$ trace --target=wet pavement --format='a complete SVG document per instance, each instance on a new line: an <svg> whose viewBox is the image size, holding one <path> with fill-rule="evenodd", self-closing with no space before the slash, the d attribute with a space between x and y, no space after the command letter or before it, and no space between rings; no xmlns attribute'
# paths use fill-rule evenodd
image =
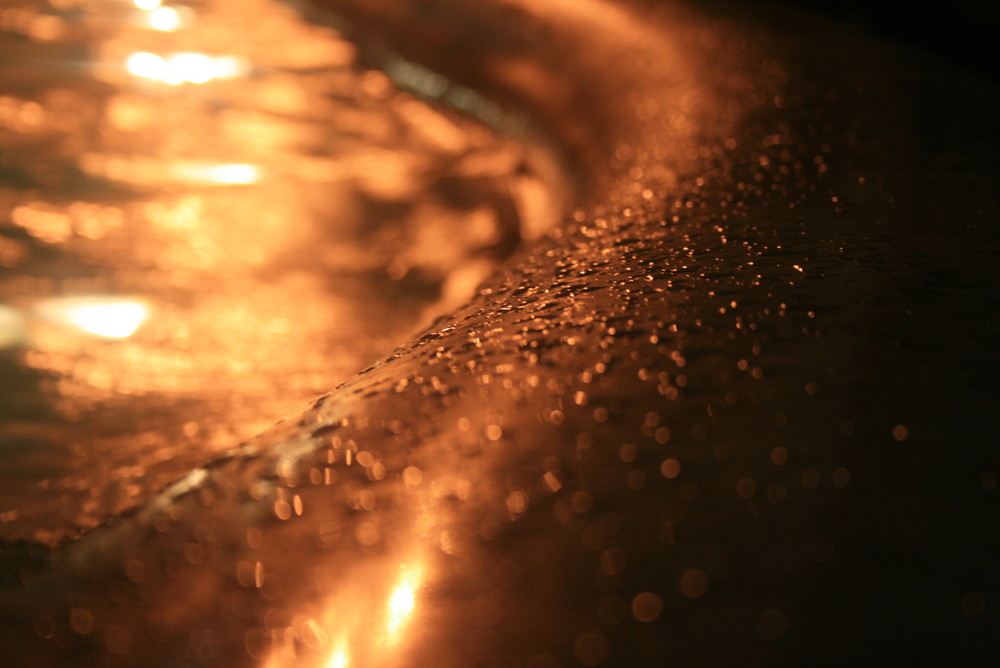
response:
<svg viewBox="0 0 1000 668"><path fill-rule="evenodd" d="M24 665L549 666L992 664L1000 652L1000 500L997 489L997 166L996 85L926 55L775 5L760 13L722 2L701 8L596 2L360 3L330 0L336 18L309 8L310 25L282 5L213 3L178 13L173 32L129 26L104 4L25 5L3 10L4 37L32 67L5 67L2 243L3 327L3 641ZM120 15L150 21L154 12L118 4ZM344 380L300 414L295 408ZM170 51L203 54L173 62Z"/></svg>

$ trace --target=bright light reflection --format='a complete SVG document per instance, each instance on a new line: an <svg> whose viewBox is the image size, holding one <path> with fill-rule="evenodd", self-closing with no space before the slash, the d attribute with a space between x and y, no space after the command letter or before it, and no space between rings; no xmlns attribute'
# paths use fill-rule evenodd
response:
<svg viewBox="0 0 1000 668"><path fill-rule="evenodd" d="M319 626L330 629L332 640L318 665L324 668L347 668L352 665L377 666L391 666L404 665L400 660L409 646L403 643L407 629L418 609L418 598L426 573L426 565L420 560L408 560L389 590L372 590L359 586L350 586L327 601L327 613ZM293 661L287 654L276 653L268 668L288 668L305 664ZM350 610L351 614L345 617L344 610Z"/></svg>
<svg viewBox="0 0 1000 668"><path fill-rule="evenodd" d="M149 309L145 304L137 300L106 297L68 297L46 300L38 305L37 310L49 320L73 326L88 333L105 338L122 339L132 336L149 315Z"/></svg>
<svg viewBox="0 0 1000 668"><path fill-rule="evenodd" d="M198 183L224 185L246 185L258 182L261 176L259 168L255 165L238 163L213 165L204 164L178 163L172 167L171 172L176 179L192 183Z"/></svg>
<svg viewBox="0 0 1000 668"><path fill-rule="evenodd" d="M147 11L151 11L156 9L160 7L162 0L133 0L133 4L139 9Z"/></svg>
<svg viewBox="0 0 1000 668"><path fill-rule="evenodd" d="M232 56L215 58L199 53L182 53L173 55L166 59L159 55L147 52L137 52L128 57L126 64L127 71L134 76L163 82L172 85L181 85L185 83L203 84L216 79L232 78L244 73L245 67L241 60Z"/></svg>
<svg viewBox="0 0 1000 668"><path fill-rule="evenodd" d="M66 315L66 320L70 323L93 334L107 338L126 338L132 336L148 315L147 307L135 302L126 302L118 304L103 304L80 306L68 309Z"/></svg>
<svg viewBox="0 0 1000 668"><path fill-rule="evenodd" d="M400 632L411 615L415 607L417 589L419 588L422 572L418 569L411 569L404 573L388 598L387 605L386 632L390 637L395 638Z"/></svg>
<svg viewBox="0 0 1000 668"><path fill-rule="evenodd" d="M348 668L350 661L348 652L346 647L340 644L333 652L328 663L327 663L326 668Z"/></svg>
<svg viewBox="0 0 1000 668"><path fill-rule="evenodd" d="M127 60L126 65L127 71L132 75L144 78L159 80L164 80L166 73L166 61L158 55L146 52L140 52L132 54Z"/></svg>
<svg viewBox="0 0 1000 668"><path fill-rule="evenodd" d="M243 62L239 59L235 57L218 57L214 59L214 74L215 78L233 78L244 73L246 68Z"/></svg>
<svg viewBox="0 0 1000 668"><path fill-rule="evenodd" d="M180 12L173 8L167 7L159 7L149 13L147 20L148 24L152 29L163 32L170 32L175 31L181 27L183 22Z"/></svg>
<svg viewBox="0 0 1000 668"><path fill-rule="evenodd" d="M206 83L215 77L214 61L211 57L197 53L181 53L171 57L166 61L167 69L167 75L164 81L169 84L178 85L185 82L196 83Z"/></svg>

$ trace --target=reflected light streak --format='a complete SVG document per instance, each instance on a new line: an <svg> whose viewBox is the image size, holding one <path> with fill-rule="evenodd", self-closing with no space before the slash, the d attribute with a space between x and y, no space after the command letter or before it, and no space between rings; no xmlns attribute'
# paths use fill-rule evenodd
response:
<svg viewBox="0 0 1000 668"><path fill-rule="evenodd" d="M426 562L419 558L405 560L406 566L398 570L393 568L398 575L390 587L373 589L355 584L375 578L382 579L382 571L356 573L349 585L325 602L326 611L319 625L329 630L334 642L328 645L316 666L323 668L346 668L353 665L386 668L399 665L409 646L404 642L408 626L418 611L418 596L427 572ZM306 664L292 656L276 653L267 668L289 668Z"/></svg>
<svg viewBox="0 0 1000 668"><path fill-rule="evenodd" d="M169 84L178 85L185 82L194 83L206 83L215 77L215 66L212 58L203 54L195 53L183 53L172 56L165 61L165 76L163 81Z"/></svg>
<svg viewBox="0 0 1000 668"><path fill-rule="evenodd" d="M172 175L175 179L191 183L226 185L246 185L259 182L261 177L260 169L255 165L239 163L223 164L179 163L171 166Z"/></svg>
<svg viewBox="0 0 1000 668"><path fill-rule="evenodd" d="M123 339L132 336L149 316L149 309L142 301L109 297L65 297L46 300L36 306L38 313L52 322L71 326L93 335L111 339Z"/></svg>
<svg viewBox="0 0 1000 668"><path fill-rule="evenodd" d="M416 594L419 587L422 574L422 569L411 569L404 573L388 598L387 605L386 631L390 638L395 640L412 614L416 603Z"/></svg>
<svg viewBox="0 0 1000 668"><path fill-rule="evenodd" d="M196 84L203 84L213 80L234 78L244 73L246 69L245 64L238 58L230 56L212 57L198 53L179 53L166 58L150 52L136 52L126 59L126 70L134 76L177 86L187 83Z"/></svg>

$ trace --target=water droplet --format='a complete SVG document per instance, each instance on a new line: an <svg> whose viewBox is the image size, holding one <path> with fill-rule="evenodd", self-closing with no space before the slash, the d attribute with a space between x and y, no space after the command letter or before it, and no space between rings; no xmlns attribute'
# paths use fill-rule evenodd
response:
<svg viewBox="0 0 1000 668"><path fill-rule="evenodd" d="M606 638L602 635L595 633L585 633L577 638L574 644L574 653L578 661L585 666L598 666L606 660L610 651L610 646Z"/></svg>
<svg viewBox="0 0 1000 668"><path fill-rule="evenodd" d="M705 571L698 569L691 569L684 572L679 579L679 588L682 595L688 598L699 598L707 592L709 581L708 575Z"/></svg>
<svg viewBox="0 0 1000 668"><path fill-rule="evenodd" d="M653 621L659 617L662 611L663 603L661 597L651 592L644 592L637 595L633 600L631 606L632 615L639 621L644 622L649 622Z"/></svg>

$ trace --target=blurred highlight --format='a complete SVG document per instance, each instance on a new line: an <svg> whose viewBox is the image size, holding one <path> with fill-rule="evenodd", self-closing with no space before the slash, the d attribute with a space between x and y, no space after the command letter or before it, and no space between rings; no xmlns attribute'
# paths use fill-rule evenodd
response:
<svg viewBox="0 0 1000 668"><path fill-rule="evenodd" d="M0 427L0 440L31 435L30 447L10 448L0 489L0 534L5 538L58 546L145 502L179 477L263 431L391 350L437 316L456 308L526 238L535 238L557 220L562 207L553 195L562 173L539 151L396 87L390 77L363 64L356 47L333 29L308 24L287 3L274 0L206 0L181 4L156 0L64 1L50 14L6 9L0 32L37 35L40 17L63 27L41 46L32 39L8 39L19 78L0 93L0 126L8 159L0 172L0 207L9 223L0 227L0 401L14 421ZM410 550L361 568L347 585L338 584L345 562L315 574L322 589L286 599L287 621L269 616L241 648L270 668L392 668L421 636L413 631L423 614L422 583L433 569ZM355 539L366 553L380 551L392 538L385 526L369 521ZM250 582L275 587L285 556L259 557ZM297 494L284 505L297 518L303 505ZM54 74L53 62L75 63L71 72ZM428 92L454 89L432 76ZM315 472L332 485L335 468Z"/></svg>
<svg viewBox="0 0 1000 668"><path fill-rule="evenodd" d="M147 19L149 27L155 30L163 32L173 32L183 27L185 22L184 17L179 10L169 7L160 7L150 12Z"/></svg>
<svg viewBox="0 0 1000 668"><path fill-rule="evenodd" d="M77 296L50 299L39 303L35 309L40 316L53 323L70 326L92 335L109 339L124 339L132 336L147 319L150 312L149 307L140 300L93 296Z"/></svg>
<svg viewBox="0 0 1000 668"><path fill-rule="evenodd" d="M416 597L422 578L422 568L405 571L388 599L386 619L386 631L392 641L396 641L410 618L416 606Z"/></svg>
<svg viewBox="0 0 1000 668"><path fill-rule="evenodd" d="M209 164L185 163L178 163L171 166L171 174L176 180L191 183L197 183L223 185L246 185L258 182L261 176L260 169L254 165L238 163L213 165Z"/></svg>
<svg viewBox="0 0 1000 668"><path fill-rule="evenodd" d="M242 75L247 67L240 59L233 57L212 57L199 53L177 53L166 58L150 52L137 52L128 57L126 64L127 71L137 77L163 82L169 85L178 86L186 83L203 84L213 80L234 78Z"/></svg>
<svg viewBox="0 0 1000 668"><path fill-rule="evenodd" d="M329 661L326 665L326 668L348 668L350 665L350 656L346 647L339 644L334 650Z"/></svg>

